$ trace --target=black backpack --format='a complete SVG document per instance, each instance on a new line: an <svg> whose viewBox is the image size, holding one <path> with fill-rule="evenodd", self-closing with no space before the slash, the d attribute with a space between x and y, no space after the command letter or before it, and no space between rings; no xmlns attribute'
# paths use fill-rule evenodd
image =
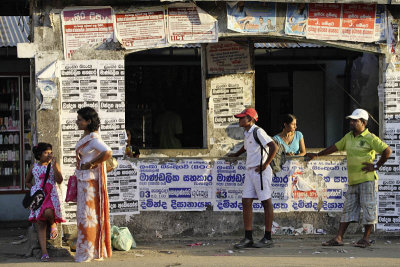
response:
<svg viewBox="0 0 400 267"><path fill-rule="evenodd" d="M282 170L282 167L286 161L286 157L285 150L284 146L279 142L277 140L273 139L276 144L277 144L278 148L277 152L275 156L272 160L270 164L272 170L274 174L274 175ZM268 155L268 153L265 148L261 143L258 137L257 132L259 128L260 127L256 127L253 132L253 136L255 140L259 145L261 149L261 155L260 168L262 167L263 151L265 151Z"/></svg>

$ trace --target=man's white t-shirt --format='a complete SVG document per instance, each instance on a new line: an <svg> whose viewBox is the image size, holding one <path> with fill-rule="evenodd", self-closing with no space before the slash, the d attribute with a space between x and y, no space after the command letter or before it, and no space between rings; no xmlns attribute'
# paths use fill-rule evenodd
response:
<svg viewBox="0 0 400 267"><path fill-rule="evenodd" d="M260 146L256 141L254 138L253 133L254 130L257 126L254 124L247 132L245 129L244 134L245 138L244 139L244 148L247 152L246 165L247 168L255 167L260 165L260 161L261 155ZM263 130L260 126L257 132L257 135L261 143L266 149L266 150L269 154L269 149L266 145L274 140ZM268 156L268 155L264 150L263 155L263 163L265 162Z"/></svg>

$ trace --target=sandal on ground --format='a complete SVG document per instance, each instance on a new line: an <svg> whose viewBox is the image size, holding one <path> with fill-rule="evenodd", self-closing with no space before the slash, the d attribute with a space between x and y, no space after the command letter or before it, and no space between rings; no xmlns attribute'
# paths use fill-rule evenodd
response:
<svg viewBox="0 0 400 267"><path fill-rule="evenodd" d="M47 262L51 259L50 258L48 254L44 254L42 255L40 260L43 262Z"/></svg>
<svg viewBox="0 0 400 267"><path fill-rule="evenodd" d="M330 240L322 243L322 246L342 246L344 245L343 242L339 242L333 238L333 239Z"/></svg>
<svg viewBox="0 0 400 267"><path fill-rule="evenodd" d="M51 227L50 234L50 239L53 240L57 238L58 234L58 230L57 226L55 227Z"/></svg>
<svg viewBox="0 0 400 267"><path fill-rule="evenodd" d="M370 246L370 242L364 239L359 239L361 240L357 241L358 242L354 244L355 247L366 248L369 246Z"/></svg>

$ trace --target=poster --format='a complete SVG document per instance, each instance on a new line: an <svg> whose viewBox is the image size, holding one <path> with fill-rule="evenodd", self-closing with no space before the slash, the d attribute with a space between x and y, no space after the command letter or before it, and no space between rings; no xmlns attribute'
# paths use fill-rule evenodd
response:
<svg viewBox="0 0 400 267"><path fill-rule="evenodd" d="M307 30L306 37L310 39L331 40L339 40L340 35L341 17L341 4L309 4L309 10Z"/></svg>
<svg viewBox="0 0 400 267"><path fill-rule="evenodd" d="M193 4L178 4L174 5L168 6L167 10L168 42L172 44L204 43L214 43L218 42L218 24L217 20Z"/></svg>
<svg viewBox="0 0 400 267"><path fill-rule="evenodd" d="M376 5L375 25L375 41L380 42L386 42L386 32L387 26L386 9L385 5Z"/></svg>
<svg viewBox="0 0 400 267"><path fill-rule="evenodd" d="M384 40L385 32L385 10L384 6L378 6L374 4L308 4L300 3L298 4L287 4L287 9L285 23L285 34L292 35L305 36L310 39L329 40L343 40L357 42L371 42Z"/></svg>
<svg viewBox="0 0 400 267"><path fill-rule="evenodd" d="M210 161L199 159L186 159L178 161L165 161L160 164L156 162L141 163L139 166L140 174L140 208L142 211L147 210L172 211L201 211L212 207L213 203L212 190L215 182L211 172L211 168Z"/></svg>
<svg viewBox="0 0 400 267"><path fill-rule="evenodd" d="M308 4L303 3L299 3L297 4L287 4L287 10L285 24L285 34L290 35L306 36L307 25L308 15Z"/></svg>
<svg viewBox="0 0 400 267"><path fill-rule="evenodd" d="M343 4L342 11L341 39L344 40L358 42L373 42L375 39L375 26L376 4L369 5L363 4Z"/></svg>
<svg viewBox="0 0 400 267"><path fill-rule="evenodd" d="M108 174L108 182L110 198L110 214L133 214L138 212L139 195L138 191L137 170L132 164L123 160L125 144L125 97L124 60L86 60L84 61L61 61L58 65L58 75L60 83L61 99L61 147L62 155L61 166L64 177L68 177L74 174L75 168L75 146L83 133L77 129L76 121L77 111L83 107L90 106L98 112L101 122L99 133L106 144L110 146L113 151L113 156L119 161L119 167ZM76 203L66 203L65 208L70 223L75 220ZM69 179L64 179L66 185Z"/></svg>
<svg viewBox="0 0 400 267"><path fill-rule="evenodd" d="M392 153L386 163L379 169L378 192L377 198L378 204L378 217L377 228L387 231L400 231L400 157L400 96L398 92L400 88L400 72L398 72L393 68L388 68L384 77L384 83L378 87L383 98L384 108L384 137L383 135L384 142L388 144L392 150Z"/></svg>
<svg viewBox="0 0 400 267"><path fill-rule="evenodd" d="M58 90L56 84L51 80L38 79L37 85L40 91L42 98L40 102L40 110L51 110L53 109L52 104L52 99L56 99Z"/></svg>
<svg viewBox="0 0 400 267"><path fill-rule="evenodd" d="M275 3L246 2L241 1L234 4L228 3L226 4L227 11L228 29L239 32L248 32L259 33L276 32L276 7Z"/></svg>
<svg viewBox="0 0 400 267"><path fill-rule="evenodd" d="M245 178L245 173L246 167L244 161L239 161L235 164L231 164L229 161L221 160L216 160L212 170L212 174L215 179L215 187L213 191L213 195L215 199L215 203L213 209L215 211L240 211L243 209L242 204L242 198L243 186ZM253 209L259 211L262 207L260 207L260 203L253 203Z"/></svg>
<svg viewBox="0 0 400 267"><path fill-rule="evenodd" d="M154 47L161 47L166 46L167 42L166 34L165 11L164 7L150 7L143 10L138 10L126 13L119 14L115 14L116 37L125 49L134 49Z"/></svg>
<svg viewBox="0 0 400 267"><path fill-rule="evenodd" d="M387 16L387 29L386 33L387 41L387 45L388 53L394 55L396 54L397 45L399 41L398 38L398 30L399 32L398 25L398 20L394 19L392 15L389 13Z"/></svg>
<svg viewBox="0 0 400 267"><path fill-rule="evenodd" d="M206 48L207 56L207 62L208 74L240 73L253 71L251 70L249 49L248 45L241 45L235 42L231 41L221 41L214 44L208 44Z"/></svg>
<svg viewBox="0 0 400 267"><path fill-rule="evenodd" d="M155 161L150 160L139 164L140 194L140 210L177 211L182 210L201 211L211 207L215 211L242 211L242 195L246 169L245 161L241 160L235 161L222 159L213 161L207 160L183 159L179 160ZM346 162L342 160L334 161L314 161L308 162L293 160L285 163L282 171L272 178L272 199L275 212L307 211L338 212L343 210L344 197L347 187L347 175ZM263 207L260 201L255 200L252 209L256 212L263 212Z"/></svg>
<svg viewBox="0 0 400 267"><path fill-rule="evenodd" d="M252 80L246 77L228 76L224 76L216 78L210 80L210 92L209 111L212 116L214 128L239 127L238 120L233 116L243 111L250 103L250 97L252 90Z"/></svg>
<svg viewBox="0 0 400 267"><path fill-rule="evenodd" d="M388 231L400 231L400 181L399 176L400 172L395 173L387 173L379 175L378 188L378 226L377 224L378 229L382 229Z"/></svg>
<svg viewBox="0 0 400 267"><path fill-rule="evenodd" d="M62 10L61 14L64 50L64 55L65 59L70 59L75 51L85 46L98 46L103 43L108 42L114 42L114 36L113 13L111 7L102 7L69 7Z"/></svg>
<svg viewBox="0 0 400 267"><path fill-rule="evenodd" d="M384 112L386 116L394 115L400 113L400 73L398 72L392 72L388 73L388 71L385 76L384 89Z"/></svg>

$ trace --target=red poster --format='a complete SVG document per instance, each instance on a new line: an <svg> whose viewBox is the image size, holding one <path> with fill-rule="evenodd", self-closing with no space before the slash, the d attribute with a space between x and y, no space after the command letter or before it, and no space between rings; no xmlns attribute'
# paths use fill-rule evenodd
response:
<svg viewBox="0 0 400 267"><path fill-rule="evenodd" d="M307 28L307 38L315 39L328 40L338 40L340 36L341 4L309 4L309 12Z"/></svg>
<svg viewBox="0 0 400 267"><path fill-rule="evenodd" d="M375 18L375 13L376 5L358 4L343 4L343 9L341 35L342 40L355 41L374 42Z"/></svg>
<svg viewBox="0 0 400 267"><path fill-rule="evenodd" d="M68 7L63 10L61 14L62 16L64 50L65 59L70 59L77 49L87 46L94 47L98 47L104 43L114 41L114 34L113 13L111 7L98 7L94 8L90 7Z"/></svg>

